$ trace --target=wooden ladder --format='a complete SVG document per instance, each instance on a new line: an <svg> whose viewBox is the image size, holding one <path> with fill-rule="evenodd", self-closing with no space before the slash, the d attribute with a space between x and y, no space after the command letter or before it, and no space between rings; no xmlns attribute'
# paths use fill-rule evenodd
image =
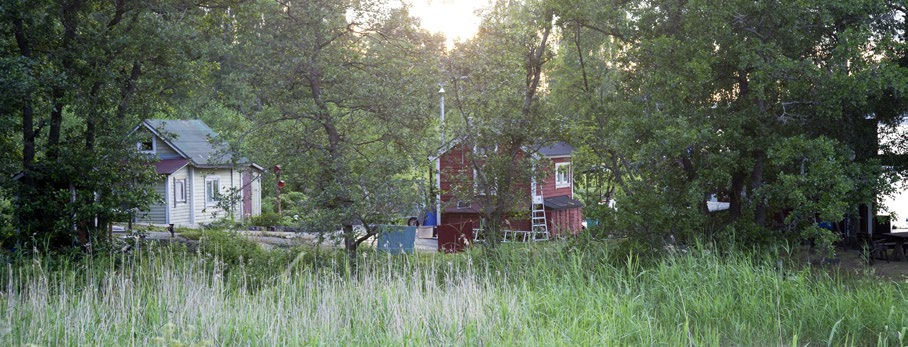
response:
<svg viewBox="0 0 908 347"><path fill-rule="evenodd" d="M531 226L530 241L541 241L549 239L549 232L547 227L547 223L543 195L534 195L532 203L531 219Z"/></svg>

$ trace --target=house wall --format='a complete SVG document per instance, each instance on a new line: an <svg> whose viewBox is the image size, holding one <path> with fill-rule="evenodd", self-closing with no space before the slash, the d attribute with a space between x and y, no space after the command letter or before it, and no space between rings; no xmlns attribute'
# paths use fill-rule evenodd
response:
<svg viewBox="0 0 908 347"><path fill-rule="evenodd" d="M163 160L170 159L176 159L183 158L177 151L170 146L160 137L153 135L149 129L142 127L137 130L137 134L144 135L154 136L155 145L155 155L159 158Z"/></svg>
<svg viewBox="0 0 908 347"><path fill-rule="evenodd" d="M178 226L184 226L210 223L228 215L227 211L221 210L214 204L206 204L205 187L206 177L219 177L221 194L228 194L231 187L239 189L243 186L239 171L228 169L201 169L187 166L162 179L154 185L155 192L163 199L167 199L164 203L152 205L149 211L142 211L137 216L137 221L155 224L174 224ZM252 193L253 215L261 215L261 178L252 181ZM176 202L174 195L174 182L178 179L186 179L187 202ZM242 198L237 203L233 218L238 221L242 220Z"/></svg>
<svg viewBox="0 0 908 347"><path fill-rule="evenodd" d="M192 182L192 191L194 222L196 224L205 224L210 223L229 215L228 211L220 209L214 204L207 203L205 194L206 184L206 180L211 177L218 177L220 182L220 190L221 194L228 194L230 188L240 189L241 185L241 176L239 172L231 169L204 169L196 168L193 173ZM234 219L238 221L242 219L242 201L238 200L235 206L234 213Z"/></svg>
<svg viewBox="0 0 908 347"><path fill-rule="evenodd" d="M443 224L458 224L466 222L472 222L475 229L480 227L481 216L477 213L444 213L442 216ZM527 231L531 229L531 224L529 219L507 219L501 222L502 229L513 230L522 230Z"/></svg>
<svg viewBox="0 0 908 347"><path fill-rule="evenodd" d="M576 235L581 231L582 227L581 223L582 219L582 208L571 208L573 209L553 210L546 209L546 214L549 232L553 235L560 235L564 236L567 234Z"/></svg>
<svg viewBox="0 0 908 347"><path fill-rule="evenodd" d="M184 157L178 153L171 147L167 144L159 137L155 139L156 143L156 154L159 158L163 160L170 159L179 159Z"/></svg>
<svg viewBox="0 0 908 347"><path fill-rule="evenodd" d="M241 208L244 218L260 215L262 206L261 197L261 180L262 172L251 166L240 171L243 197L241 203L242 204ZM250 209L247 216L246 206L245 206L247 199L248 199ZM244 186L248 183L248 187Z"/></svg>
<svg viewBox="0 0 908 347"><path fill-rule="evenodd" d="M573 197L572 189L571 185L561 188L556 188L555 175L555 166L559 163L571 163L571 157L565 157L563 158L552 158L551 166L547 167L546 169L548 173L547 178L542 184L537 184L537 191L542 194L543 197L568 196ZM573 185L573 176L570 181Z"/></svg>
<svg viewBox="0 0 908 347"><path fill-rule="evenodd" d="M469 164L467 154L463 149L463 145L457 145L440 157L440 182L442 209L443 210L449 205L456 203L455 197L451 192L457 183L461 183L458 176L463 175L466 179L471 180L471 169L466 169ZM448 223L444 218L444 213L442 216L442 223Z"/></svg>
<svg viewBox="0 0 908 347"><path fill-rule="evenodd" d="M166 206L163 202L158 204L151 204L149 211L139 211L135 218L140 222L156 224L166 224ZM167 180L165 176L162 176L154 185L154 191L163 199L166 193L166 186Z"/></svg>
<svg viewBox="0 0 908 347"><path fill-rule="evenodd" d="M170 223L178 225L187 225L191 224L190 219L190 200L192 197L191 191L192 191L188 180L190 167L187 166L175 172L169 177L168 187L171 191L169 195L170 199L168 203L170 210ZM181 179L186 179L186 192L187 194L185 202L176 202L176 195L174 182Z"/></svg>
<svg viewBox="0 0 908 347"><path fill-rule="evenodd" d="M469 162L470 149L464 150L464 145L456 145L447 152L441 155L440 169L441 173L440 183L442 208L454 206L457 202L455 195L452 193L452 189L458 184L462 184L471 185L473 178L473 170ZM529 186L515 186L515 189L525 190L529 192ZM526 204L529 205L529 197Z"/></svg>
<svg viewBox="0 0 908 347"><path fill-rule="evenodd" d="M253 175L254 178L252 182L252 216L260 215L262 212L262 178L261 173L254 170Z"/></svg>
<svg viewBox="0 0 908 347"><path fill-rule="evenodd" d="M440 156L440 180L442 211L455 206L456 202L455 196L450 193L456 183L464 183L469 184L472 177L472 168L470 168L468 159L469 151L465 151L463 145L457 145ZM554 235L566 232L577 234L581 229L582 213L580 208L563 210L546 210L546 214L549 231ZM537 193L542 193L543 197L568 196L573 197L573 190L571 185L561 188L556 188L555 179L555 164L572 162L570 157L563 157L559 158L551 158L551 166L545 169L550 171L546 180L537 185ZM480 217L479 213L456 212L450 211L441 213L441 224L455 224L470 221L478 228ZM503 228L514 230L531 230L531 224L528 219L503 221ZM461 181L456 177L461 174L467 181Z"/></svg>

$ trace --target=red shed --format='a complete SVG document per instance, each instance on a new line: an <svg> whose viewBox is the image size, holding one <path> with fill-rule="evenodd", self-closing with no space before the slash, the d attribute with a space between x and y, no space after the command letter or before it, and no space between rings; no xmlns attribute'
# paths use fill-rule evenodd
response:
<svg viewBox="0 0 908 347"><path fill-rule="evenodd" d="M547 158L552 165L543 169L549 172L544 182L534 182L531 186L526 188L526 207L529 217L521 220L509 220L507 225L503 225L507 235L512 232L518 238L522 235L525 240L531 239L535 240L548 239L549 235L577 234L581 229L582 211L583 204L574 199L571 157L574 148L562 141L551 146L543 147L537 151L538 155ZM457 143L431 160L436 160L438 197L441 209L439 224L454 224L472 221L474 226L478 226L481 218L479 205L475 202L460 202L451 192L457 175L470 171L468 157L472 151L468 146Z"/></svg>

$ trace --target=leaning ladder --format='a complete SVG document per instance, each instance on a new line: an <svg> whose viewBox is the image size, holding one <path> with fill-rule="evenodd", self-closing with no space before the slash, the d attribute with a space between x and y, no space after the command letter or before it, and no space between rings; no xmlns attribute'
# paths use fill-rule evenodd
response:
<svg viewBox="0 0 908 347"><path fill-rule="evenodd" d="M540 195L534 195L532 203L531 224L532 222L530 239L533 241L549 240L549 232L547 226L547 222L544 204L544 198Z"/></svg>

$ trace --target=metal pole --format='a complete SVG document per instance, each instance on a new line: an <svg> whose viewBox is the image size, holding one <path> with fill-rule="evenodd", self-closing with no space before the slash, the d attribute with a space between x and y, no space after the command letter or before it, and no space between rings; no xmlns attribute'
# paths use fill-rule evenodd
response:
<svg viewBox="0 0 908 347"><path fill-rule="evenodd" d="M445 134L444 119L445 115L444 106L444 98L445 92L442 86L439 91L440 97L440 128L441 146L436 161L436 226L441 225L442 221L441 214L442 216L441 203L441 165L440 167L441 159L441 151L445 149Z"/></svg>
<svg viewBox="0 0 908 347"><path fill-rule="evenodd" d="M439 91L440 97L440 125L441 141L441 145L444 146L445 144L445 101L444 102L445 91L442 86Z"/></svg>

